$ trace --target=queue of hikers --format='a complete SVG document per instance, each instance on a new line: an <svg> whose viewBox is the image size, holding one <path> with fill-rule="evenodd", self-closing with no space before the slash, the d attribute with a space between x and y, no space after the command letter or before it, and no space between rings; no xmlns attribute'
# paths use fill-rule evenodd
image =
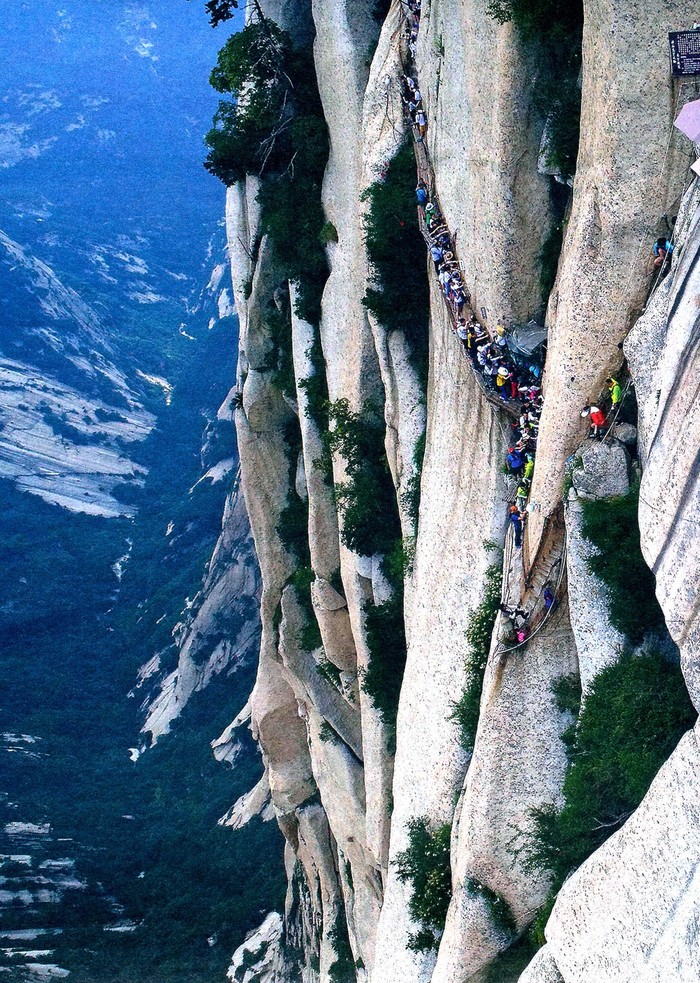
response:
<svg viewBox="0 0 700 983"><path fill-rule="evenodd" d="M521 549L524 524L528 515L528 502L534 471L538 434L543 401L541 382L542 365L536 363L523 366L512 359L508 343L508 333L502 324L497 325L493 338L476 316L470 305L471 297L464 281L457 257L455 243L438 203L423 180L419 180L416 189L416 199L439 286L450 312L453 329L485 390L496 396L519 412L511 427L509 446L505 461L506 472L516 480L515 500L509 507L509 521L512 526L514 549ZM404 77L403 103L413 128L416 142L424 143L427 125L426 113L417 79L407 73ZM408 13L409 36L408 49L414 63L420 20L421 0L404 0ZM529 615L520 607L510 608L502 604L501 611L511 619L518 645L529 637ZM602 436L607 418L600 407L590 404L582 410L581 417L590 417L591 437ZM610 376L606 381L614 415L623 397L619 382ZM656 267L669 261L673 248L671 242L655 244ZM552 585L547 582L543 594L544 612L549 613L556 603Z"/></svg>

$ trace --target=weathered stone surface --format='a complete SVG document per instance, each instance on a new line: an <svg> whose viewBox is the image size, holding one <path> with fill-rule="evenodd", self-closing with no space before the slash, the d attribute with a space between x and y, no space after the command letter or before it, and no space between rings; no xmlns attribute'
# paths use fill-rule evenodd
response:
<svg viewBox="0 0 700 983"><path fill-rule="evenodd" d="M340 594L326 581L317 577L312 586L313 599L316 606L325 611L336 611L347 607L347 603L344 597Z"/></svg>
<svg viewBox="0 0 700 983"><path fill-rule="evenodd" d="M534 634L527 647L499 657L492 647L481 699L481 711L474 752L464 784L456 846L452 857L453 892L432 983L465 983L512 941L494 924L482 897L473 889L472 879L488 887L507 902L518 926L523 929L549 893L549 878L532 870L526 862L532 827L531 809L560 804L560 792L567 760L560 734L568 722L556 708L551 684L576 670L576 653L565 599L558 605L541 634Z"/></svg>
<svg viewBox="0 0 700 983"><path fill-rule="evenodd" d="M643 555L656 575L656 590L670 633L680 649L685 679L696 707L700 707L700 605L698 601L698 559L697 514L700 501L700 470L697 465L700 442L700 402L694 382L700 362L697 345L698 299L700 292L700 211L697 187L689 190L686 209L679 219L678 240L684 248L667 282L652 303L649 314L640 319L625 345L633 376L639 376L640 440L645 465L640 491L640 529ZM663 345L658 344L660 324L664 324ZM665 318L660 318L660 311L665 309Z"/></svg>
<svg viewBox="0 0 700 983"><path fill-rule="evenodd" d="M581 683L584 695L590 690L590 686L601 669L617 660L625 643L625 637L610 624L608 613L606 588L600 579L588 569L588 559L596 553L595 546L582 535L582 505L577 499L570 497L565 510L567 537L567 567L570 620L576 646Z"/></svg>
<svg viewBox="0 0 700 983"><path fill-rule="evenodd" d="M318 670L318 662L322 656L321 652L314 653L301 649L300 641L305 616L298 602L295 588L287 586L282 593L279 654L286 670L289 683L299 703L312 708L331 723L340 736L352 750L357 760L361 763L363 754L362 745L361 722L356 706L347 701L337 687Z"/></svg>
<svg viewBox="0 0 700 983"><path fill-rule="evenodd" d="M283 918L278 912L270 912L256 930L248 935L245 941L234 953L227 975L231 983L278 983L285 968L282 940L283 930Z"/></svg>
<svg viewBox="0 0 700 983"><path fill-rule="evenodd" d="M226 826L232 829L238 829L243 827L255 817L260 816L263 821L269 821L274 818L274 810L272 806L268 774L266 769L259 781L254 787L239 798L234 804L218 821L218 825Z"/></svg>
<svg viewBox="0 0 700 983"><path fill-rule="evenodd" d="M178 648L177 665L170 671L162 669L160 675L146 671L134 690L148 693L143 706L147 712L141 733L149 735L151 743L170 731L172 723L184 709L192 695L203 690L214 677L238 664L252 660L259 641L260 622L256 610L256 603L260 595L260 577L244 502L240 487L237 482L226 503L221 533L210 562L208 574L201 590L183 614L182 621L173 629L173 636ZM152 687L156 686L149 694L146 687Z"/></svg>
<svg viewBox="0 0 700 983"><path fill-rule="evenodd" d="M584 0L581 136L572 201L557 283L550 299L547 320L550 329L544 404L531 500L540 505L530 524L531 540L537 542L543 518L554 510L559 500L565 461L585 435L588 424L578 415L583 406L602 397L605 378L621 364L620 347L632 321L641 309L647 285L645 270L656 228L683 187L687 161L687 143L670 128L671 81L668 70L667 33L686 21L684 0L670 0L662 6L631 0ZM686 91L681 102L692 96Z"/></svg>
<svg viewBox="0 0 700 983"><path fill-rule="evenodd" d="M546 945L540 949L519 979L519 983L565 983L557 967L554 959L548 946Z"/></svg>
<svg viewBox="0 0 700 983"><path fill-rule="evenodd" d="M613 427L612 436L617 440L629 447L633 447L637 442L637 428L631 424L627 423L618 423Z"/></svg>
<svg viewBox="0 0 700 983"><path fill-rule="evenodd" d="M580 497L588 498L605 498L618 495L624 495L629 489L629 465L627 452L623 444L615 442L602 442L590 439L581 447L573 473L573 484Z"/></svg>
<svg viewBox="0 0 700 983"><path fill-rule="evenodd" d="M501 540L506 511L500 500L500 468L505 442L491 408L483 400L448 321L441 297L435 293L432 300L431 359L428 399L428 449L424 463L412 610L408 624L409 648L398 718L392 825L391 857L406 847L406 820L422 814L437 822L449 821L467 764L456 726L449 718L465 684L464 660L466 653L464 634L471 612L479 603L485 570L491 560L483 548L484 539ZM389 865L373 979L378 983L429 979L434 955L417 955L407 949L408 935L416 930L407 913L408 886L399 882L394 865Z"/></svg>
<svg viewBox="0 0 700 983"><path fill-rule="evenodd" d="M435 0L424 8L418 46L418 76L428 113L427 141L436 176L437 191L451 230L456 235L466 283L478 312L484 306L490 324L524 322L541 308L538 255L551 224L549 179L538 173L537 165L542 125L532 105L536 68L512 25L499 26L482 0Z"/></svg>
<svg viewBox="0 0 700 983"><path fill-rule="evenodd" d="M698 967L698 911L700 855L700 753L697 730L691 731L682 739L674 753L662 768L636 813L563 886L546 930L548 947L564 980L579 983L632 983L696 983Z"/></svg>

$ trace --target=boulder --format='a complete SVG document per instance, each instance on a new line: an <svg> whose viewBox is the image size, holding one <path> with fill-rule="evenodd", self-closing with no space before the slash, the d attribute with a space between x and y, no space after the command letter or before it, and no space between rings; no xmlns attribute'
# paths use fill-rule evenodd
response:
<svg viewBox="0 0 700 983"><path fill-rule="evenodd" d="M612 432L613 437L625 445L631 447L637 443L637 428L631 424L622 422L615 425Z"/></svg>
<svg viewBox="0 0 700 983"><path fill-rule="evenodd" d="M623 495L629 490L629 467L628 454L624 446L616 442L605 443L589 439L581 448L580 453L581 468L574 467L572 475L574 487L580 496L586 498L604 498Z"/></svg>
<svg viewBox="0 0 700 983"><path fill-rule="evenodd" d="M545 945L535 956L519 979L518 983L565 983L558 969L555 961L547 945Z"/></svg>
<svg viewBox="0 0 700 983"><path fill-rule="evenodd" d="M546 928L549 950L566 983L696 983L698 976L698 898L700 894L700 799L696 793L700 783L700 752L696 728L684 736L675 751L657 775L641 805L620 829L572 875L562 888ZM539 979L524 977L528 983Z"/></svg>

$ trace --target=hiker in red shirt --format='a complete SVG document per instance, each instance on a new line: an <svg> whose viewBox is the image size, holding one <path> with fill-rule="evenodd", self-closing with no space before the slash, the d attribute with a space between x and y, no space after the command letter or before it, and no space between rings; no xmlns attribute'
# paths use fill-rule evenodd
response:
<svg viewBox="0 0 700 983"><path fill-rule="evenodd" d="M606 418L602 409L595 405L587 405L580 413L583 418L590 416L590 421L591 431L588 436L595 437L599 436L599 430L606 424Z"/></svg>

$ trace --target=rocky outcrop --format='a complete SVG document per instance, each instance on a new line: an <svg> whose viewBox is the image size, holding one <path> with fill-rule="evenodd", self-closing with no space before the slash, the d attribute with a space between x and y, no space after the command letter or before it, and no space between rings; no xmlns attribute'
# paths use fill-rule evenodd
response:
<svg viewBox="0 0 700 983"><path fill-rule="evenodd" d="M618 657L624 639L608 622L605 587L587 568L593 547L582 535L581 501L626 493L637 476L635 440L643 466L640 519L644 554L657 575L658 595L698 698L694 527L697 399L693 385L696 227L691 208L678 219L687 245L625 346L640 399L639 429L621 424L605 444L586 441L573 462L572 487L561 522L565 464L586 435L579 409L599 396L606 375L620 367L622 342L639 312L645 290L643 251L681 190L686 148L671 132L664 35L683 15L677 0L660 10L629 0L585 0L582 140L556 285L548 304L549 341L544 406L524 550L506 550L504 597L540 615L543 570L557 566L557 606L521 649L504 650L505 627L498 621L487 663L473 755L463 749L452 710L471 681L465 635L505 532L508 494L501 474L510 421L486 401L457 342L439 290L431 292L429 391L423 395L401 331L389 333L362 306L369 274L363 238L363 188L380 177L405 134L400 96L405 40L401 5L392 2L381 28L368 5L301 0L267 5L270 15L304 35L313 16L315 67L331 141L322 202L338 239L327 244L329 269L318 327L296 313L297 291L281 274L271 240L258 234L257 181L251 178L229 189L227 212L234 292L241 325L236 412L244 493L262 573L260 662L251 705L253 733L262 748L272 805L287 842L289 891L283 929L295 943L303 980L326 983L345 950L338 931L346 929L356 977L379 983L465 983L482 979L490 963L528 926L550 892L549 876L526 863L534 809L560 805L567 760L561 735L572 720L558 708L552 689L560 678L579 673L585 697L600 670ZM540 254L554 220L548 177L537 170L543 126L533 101L540 54L510 25L498 26L482 0L434 1L424 8L415 64L429 119L427 143L442 208L453 233L476 310L487 324L520 322L541 313ZM625 977L626 965L651 983L661 959L627 956L657 942L684 983L691 981L672 933L685 929L695 817L679 786L681 773L694 777L693 744L687 737L627 825L566 884L547 929L548 942L522 977L530 983L591 983ZM392 756L387 725L361 682L371 663L365 612L392 595L379 556L358 556L343 544L343 517L319 461L325 448L304 381L323 370L331 401L342 399L357 413L369 397L384 404L385 445L405 539L416 544L404 583L408 651ZM411 885L399 879L395 858L407 846L409 821L420 816L451 827L452 896L437 953L412 951ZM283 390L272 368L275 343L266 321L271 310L289 319L294 385ZM307 600L298 577L302 563L280 530L291 502L308 511ZM651 829L678 819L687 851L682 864L664 833L659 857L648 863ZM414 449L427 422L418 524L405 507L404 493L416 476ZM627 929L615 949L598 919L609 903ZM514 920L506 931L483 893L500 898ZM649 903L639 933L631 922L636 897ZM619 885L628 862L640 867L628 894ZM347 478L345 461L336 453L331 464L336 486ZM264 967L252 979L283 980L288 969ZM235 736L222 734L219 754L235 758ZM248 799L234 807L235 822L251 812ZM583 917L582 939L575 941L576 917ZM659 904L647 898L657 877ZM662 911L676 911L664 930ZM661 867L682 873L677 882Z"/></svg>
<svg viewBox="0 0 700 983"><path fill-rule="evenodd" d="M640 491L640 526L644 556L657 578L657 593L670 633L680 649L685 678L696 707L700 707L700 616L697 583L697 551L693 532L699 497L697 448L700 437L700 408L692 378L698 357L697 344L700 238L700 191L695 187L689 191L678 219L676 237L684 247L673 271L654 296L647 311L626 341L625 350L636 382L640 412L639 440L644 469Z"/></svg>
<svg viewBox="0 0 700 983"><path fill-rule="evenodd" d="M260 583L259 573L244 503L237 481L226 502L221 533L200 592L189 604L180 623L172 630L177 652L177 666L160 679L157 688L145 700L146 718L141 732L148 735L152 743L168 732L173 721L183 710L193 693L204 690L212 678L223 673L233 674L242 664L250 663L254 657L259 637L259 620L256 609ZM144 682L153 685L152 672L142 673Z"/></svg>
<svg viewBox="0 0 700 983"><path fill-rule="evenodd" d="M688 161L688 145L672 127L674 111L689 94L672 93L668 75L667 33L685 22L685 5L679 0L655 8L632 0L584 0L581 136L572 201L557 282L550 298L547 319L550 329L544 404L531 500L537 505L530 531L532 542L538 541L544 516L550 514L559 502L565 462L584 436L587 425L578 415L583 406L600 398L606 376L620 367L622 342L642 308L648 284L645 273L650 242L662 232L682 189Z"/></svg>
<svg viewBox="0 0 700 983"><path fill-rule="evenodd" d="M608 840L569 880L562 889L547 927L547 947L539 962L554 980L593 982L601 980L620 981L640 980L644 983L665 983L668 979L692 981L697 973L697 933L698 861L700 857L700 817L696 792L700 778L697 728L686 735L654 781L644 801L622 829ZM530 967L520 983L538 983L549 978Z"/></svg>
<svg viewBox="0 0 700 983"><path fill-rule="evenodd" d="M571 625L575 641L582 691L586 694L598 673L606 666L616 661L625 644L624 636L609 623L606 588L600 579L588 569L588 561L596 552L595 547L584 536L582 530L582 508L575 491L571 491L566 506L567 554L567 570Z"/></svg>

